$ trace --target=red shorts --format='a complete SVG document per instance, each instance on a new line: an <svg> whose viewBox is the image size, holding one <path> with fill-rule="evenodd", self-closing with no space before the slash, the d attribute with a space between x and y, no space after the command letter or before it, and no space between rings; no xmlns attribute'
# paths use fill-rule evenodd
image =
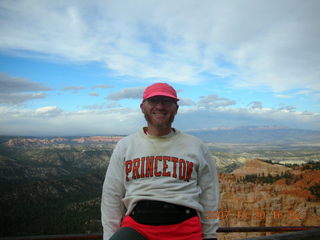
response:
<svg viewBox="0 0 320 240"><path fill-rule="evenodd" d="M202 229L199 216L196 216L191 218L187 220L177 224L165 225L158 226L148 225L141 224L137 222L132 218L130 216L126 216L123 221L121 227L130 227L134 229L139 232L149 240L164 240L162 239L171 240L202 240Z"/></svg>

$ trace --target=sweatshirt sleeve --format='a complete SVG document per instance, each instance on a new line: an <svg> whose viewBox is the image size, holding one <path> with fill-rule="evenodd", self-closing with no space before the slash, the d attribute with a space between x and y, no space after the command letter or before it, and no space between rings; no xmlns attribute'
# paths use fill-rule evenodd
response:
<svg viewBox="0 0 320 240"><path fill-rule="evenodd" d="M204 211L200 213L201 220L203 231L203 239L215 238L217 237L216 232L219 226L219 219L213 219L207 216L210 216L209 212L218 211L219 199L219 187L218 176L215 162L212 157L207 147L203 145L203 157L204 162L200 165L199 170L199 185L201 189L200 199L200 203L203 207Z"/></svg>
<svg viewBox="0 0 320 240"><path fill-rule="evenodd" d="M111 157L110 162L106 174L103 186L101 204L101 216L103 231L103 240L108 240L120 227L121 222L125 212L125 208L123 204L122 200L125 194L124 183L123 184L124 179L123 162L121 151L120 142L119 142L116 147Z"/></svg>

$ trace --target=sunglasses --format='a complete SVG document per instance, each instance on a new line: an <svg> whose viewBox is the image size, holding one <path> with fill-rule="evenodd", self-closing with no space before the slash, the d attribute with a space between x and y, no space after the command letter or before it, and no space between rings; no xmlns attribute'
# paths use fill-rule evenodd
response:
<svg viewBox="0 0 320 240"><path fill-rule="evenodd" d="M151 105L155 105L161 102L163 105L168 106L173 105L171 104L176 104L177 101L175 99L168 97L152 97L145 100Z"/></svg>

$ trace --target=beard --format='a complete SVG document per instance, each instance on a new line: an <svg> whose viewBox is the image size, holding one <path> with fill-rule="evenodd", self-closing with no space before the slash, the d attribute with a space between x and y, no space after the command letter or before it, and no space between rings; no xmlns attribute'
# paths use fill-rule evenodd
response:
<svg viewBox="0 0 320 240"><path fill-rule="evenodd" d="M165 129L170 128L174 120L175 116L175 114L170 114L169 118L165 121L157 121L152 118L152 114L145 112L144 115L145 118L148 123L149 124L153 126L158 129Z"/></svg>

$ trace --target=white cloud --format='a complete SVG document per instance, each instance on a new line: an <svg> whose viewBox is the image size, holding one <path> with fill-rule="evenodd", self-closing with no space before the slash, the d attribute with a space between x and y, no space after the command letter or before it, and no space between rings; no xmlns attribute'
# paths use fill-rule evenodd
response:
<svg viewBox="0 0 320 240"><path fill-rule="evenodd" d="M244 0L239 1L205 0L200 2L188 0L181 1L152 1L146 0L130 1L44 1L24 0L26 1L1 1L0 6L3 13L0 17L0 25L1 31L0 50L18 54L38 53L39 57L61 58L73 61L99 61L116 74L141 79L195 84L206 79L224 78L227 82L230 78L234 87L266 87L277 93L292 89L302 88L320 90L320 53L320 46L318 42L320 35L319 1L283 0L258 1Z"/></svg>
<svg viewBox="0 0 320 240"><path fill-rule="evenodd" d="M127 134L136 130L138 125L143 126L143 118L141 113L137 110L123 109L118 109L103 111L86 110L77 112L66 112L54 106L47 106L34 111L24 109L14 110L6 108L0 108L0 125L2 126L0 132L1 135L32 135L36 136L43 135L65 136L69 135L85 135L118 134Z"/></svg>
<svg viewBox="0 0 320 240"><path fill-rule="evenodd" d="M113 88L113 86L112 85L100 84L98 85L96 85L92 87L92 89L103 88L101 89L109 88Z"/></svg>
<svg viewBox="0 0 320 240"><path fill-rule="evenodd" d="M64 91L73 90L71 91L76 91L85 89L85 87L81 86L67 86L63 88Z"/></svg>
<svg viewBox="0 0 320 240"><path fill-rule="evenodd" d="M46 98L48 94L38 91L46 91L53 90L40 83L34 82L28 79L23 78L19 77L14 77L9 75L5 73L0 73L0 104L11 105L20 104L30 100L37 99Z"/></svg>
<svg viewBox="0 0 320 240"><path fill-rule="evenodd" d="M278 98L289 99L287 98L292 98L292 96L287 94L275 94L274 97Z"/></svg>
<svg viewBox="0 0 320 240"><path fill-rule="evenodd" d="M180 106L191 106L195 105L195 102L192 100L188 98L180 98L178 104Z"/></svg>
<svg viewBox="0 0 320 240"><path fill-rule="evenodd" d="M201 98L200 99L198 103L198 105L200 108L204 108L208 109L213 108L224 107L234 105L236 104L236 102L232 100L226 98L220 97L219 96L214 94L209 94L211 95L199 97Z"/></svg>
<svg viewBox="0 0 320 240"><path fill-rule="evenodd" d="M283 104L279 106L278 110L282 111L293 112L297 109L296 108L295 106L285 105L284 106Z"/></svg>
<svg viewBox="0 0 320 240"><path fill-rule="evenodd" d="M45 116L49 117L47 116L53 117L51 116L56 116L63 112L64 111L56 106L46 106L44 107L38 108L35 110L35 114L41 116Z"/></svg>
<svg viewBox="0 0 320 240"><path fill-rule="evenodd" d="M256 109L262 109L263 107L262 108L262 103L259 101L254 101L248 104L250 105L247 105L251 108Z"/></svg>
<svg viewBox="0 0 320 240"><path fill-rule="evenodd" d="M290 110L284 109L277 110L265 108L250 108L246 109L222 108L217 108L215 109L207 109L203 110L199 109L181 109L177 116L175 125L183 129L195 129L227 127L252 126L252 125L259 126L272 125L283 126L287 126L291 128L314 129L320 129L320 114L296 112Z"/></svg>
<svg viewBox="0 0 320 240"><path fill-rule="evenodd" d="M0 107L0 135L58 135L62 136L71 135L82 135L129 134L134 132L146 124L143 115L139 109L120 108L116 107L107 110L99 109L98 105L96 111L92 105L91 110L86 110L75 112L69 112L63 111L55 106L46 106L36 110L16 109ZM230 108L200 109L195 106L187 108L180 108L173 126L181 130L220 128L246 126L264 126L268 125L279 126L287 126L292 128L315 129L320 129L320 114L299 112L296 112L291 109L246 108L240 109Z"/></svg>
<svg viewBox="0 0 320 240"><path fill-rule="evenodd" d="M30 80L24 78L11 76L5 73L0 73L0 83L1 87L0 89L0 93L14 93L21 92L40 91L44 91L53 90L45 86L40 83L34 82Z"/></svg>
<svg viewBox="0 0 320 240"><path fill-rule="evenodd" d="M0 104L9 105L18 105L23 103L29 101L37 99L42 99L47 97L47 94L45 93L10 93L8 94L4 93L0 93Z"/></svg>
<svg viewBox="0 0 320 240"><path fill-rule="evenodd" d="M100 96L100 94L96 92L91 92L87 94L90 96Z"/></svg>
<svg viewBox="0 0 320 240"><path fill-rule="evenodd" d="M146 88L144 87L135 87L131 88L125 88L120 90L120 91L112 93L106 97L108 98L106 99L113 100L130 99L142 99L144 89Z"/></svg>

